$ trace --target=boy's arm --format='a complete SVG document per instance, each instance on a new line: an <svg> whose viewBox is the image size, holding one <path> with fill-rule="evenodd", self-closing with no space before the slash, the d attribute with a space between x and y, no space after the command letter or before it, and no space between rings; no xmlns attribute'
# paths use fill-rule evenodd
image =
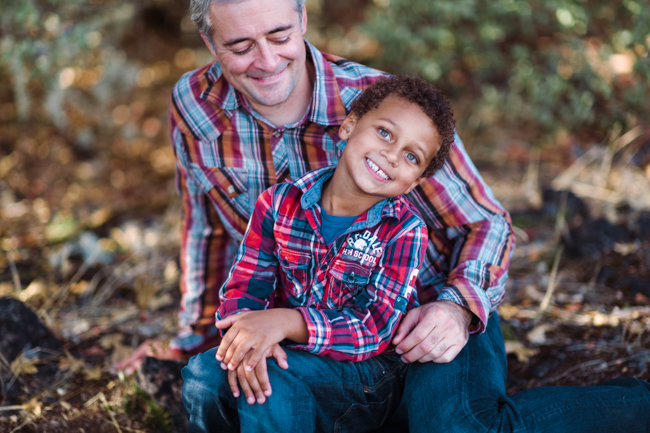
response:
<svg viewBox="0 0 650 433"><path fill-rule="evenodd" d="M231 315L248 311L263 310L267 309L270 303L271 296L276 286L276 273L278 261L274 254L275 242L273 231L274 219L272 203L276 187L272 187L266 191L258 198L243 240L239 247L237 255L226 280L220 291L220 298L221 304L217 312L217 320L221 320ZM225 330L221 328L223 337Z"/></svg>
<svg viewBox="0 0 650 433"><path fill-rule="evenodd" d="M228 329L216 354L216 359L222 363L222 367L233 371L245 357L246 359L246 370L251 371L259 362L265 358L267 353L272 346L286 339L299 343L308 343L308 330L302 315L297 310L285 308L274 308L269 310L245 312L227 317L216 322L216 326L221 329Z"/></svg>
<svg viewBox="0 0 650 433"><path fill-rule="evenodd" d="M414 285L426 249L427 239L427 230L420 218L414 216L407 225L386 247L370 278L370 282L355 298L353 308L319 310L302 306L295 309L303 315L309 334L307 344L297 344L290 347L306 350L317 355L327 355L336 360L361 361L382 352L390 342L393 334L408 304L414 301L415 294Z"/></svg>

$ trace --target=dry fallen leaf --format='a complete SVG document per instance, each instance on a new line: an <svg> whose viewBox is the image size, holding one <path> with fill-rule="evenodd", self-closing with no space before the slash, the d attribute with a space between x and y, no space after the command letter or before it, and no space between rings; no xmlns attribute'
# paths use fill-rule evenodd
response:
<svg viewBox="0 0 650 433"><path fill-rule="evenodd" d="M35 397L28 402L22 405L23 409L24 410L32 414L37 417L40 417L42 413L42 402L38 401Z"/></svg>
<svg viewBox="0 0 650 433"><path fill-rule="evenodd" d="M504 304L499 305L498 311L500 316L504 319L506 320L510 320L512 318L516 316L520 309L520 307L518 306L506 303L502 303Z"/></svg>
<svg viewBox="0 0 650 433"><path fill-rule="evenodd" d="M83 360L73 357L67 350L65 353L66 357L61 357L58 364L59 369L64 370L62 371L70 370L75 373L85 368Z"/></svg>
<svg viewBox="0 0 650 433"><path fill-rule="evenodd" d="M87 380L98 380L100 379L102 374L102 370L101 366L97 365L99 366L95 366L90 369L85 369L84 372L84 378Z"/></svg>
<svg viewBox="0 0 650 433"><path fill-rule="evenodd" d="M537 355L538 351L537 349L530 349L524 346L521 342L517 341L505 341L506 354L514 354L519 362L527 362L531 356Z"/></svg>
<svg viewBox="0 0 650 433"><path fill-rule="evenodd" d="M130 346L126 346L120 343L115 343L113 347L113 351L111 355L111 365L114 365L125 359L129 357L133 351Z"/></svg>
<svg viewBox="0 0 650 433"><path fill-rule="evenodd" d="M121 344L123 339L123 335L119 333L115 333L102 336L99 341L100 346L105 349L111 349L117 344Z"/></svg>
<svg viewBox="0 0 650 433"><path fill-rule="evenodd" d="M631 321L627 327L629 334L633 336L638 335L642 335L645 331L646 330L644 326L641 322L637 321Z"/></svg>
<svg viewBox="0 0 650 433"><path fill-rule="evenodd" d="M528 340L531 344L538 345L544 344L546 341L546 333L549 329L549 325L543 324L539 325L529 332L528 332L526 336Z"/></svg>
<svg viewBox="0 0 650 433"><path fill-rule="evenodd" d="M160 296L155 297L155 298L150 300L148 304L148 308L152 311L156 311L173 304L174 302L173 297L169 293L165 293Z"/></svg>
<svg viewBox="0 0 650 433"><path fill-rule="evenodd" d="M11 364L11 368L15 375L26 374L32 375L38 372L36 365L38 359L28 359L23 355L19 355Z"/></svg>

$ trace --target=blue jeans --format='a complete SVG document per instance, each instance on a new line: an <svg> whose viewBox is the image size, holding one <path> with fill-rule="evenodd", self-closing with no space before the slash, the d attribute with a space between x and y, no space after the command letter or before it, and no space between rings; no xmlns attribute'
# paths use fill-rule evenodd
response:
<svg viewBox="0 0 650 433"><path fill-rule="evenodd" d="M596 386L574 387L543 387L526 390L508 397L505 391L507 370L503 339L497 315L493 315L484 334L471 336L467 344L454 361L447 364L424 363L402 364L393 357L381 355L361 363L340 362L298 351L288 351L290 370L281 370L273 360L269 360L269 371L273 394L264 405L249 406L242 397L235 399L231 395L225 376L214 358L214 350L195 357L183 371L184 385L183 398L190 422L190 432L199 431L268 431L304 432L317 431L357 432L372 430L389 419L392 424L390 431L396 431L393 424L400 424L412 432L452 433L465 432L506 432L591 433L595 432L650 433L650 384L633 378L619 378Z"/></svg>
<svg viewBox="0 0 650 433"><path fill-rule="evenodd" d="M470 336L468 343L455 359L448 364L416 363L408 364L401 404L391 419L404 425L408 425L411 432L453 433L468 432L509 432L587 433L602 432L650 433L650 384L631 378L620 378L595 386L573 387L542 387L526 390L510 396L506 396L506 381L507 369L504 343L497 314L490 318L485 334Z"/></svg>
<svg viewBox="0 0 650 433"><path fill-rule="evenodd" d="M319 431L358 432L369 431L379 428L399 405L402 380L398 377L402 364L397 355L380 355L362 362L350 363L314 355L304 351L286 349L289 369L283 371L271 357L267 359L269 378L273 391L264 404L248 405L242 392L238 399L233 396L227 381L227 373L221 369L215 358L216 348L192 358L182 372L184 383L182 395L189 421L188 432L312 432Z"/></svg>

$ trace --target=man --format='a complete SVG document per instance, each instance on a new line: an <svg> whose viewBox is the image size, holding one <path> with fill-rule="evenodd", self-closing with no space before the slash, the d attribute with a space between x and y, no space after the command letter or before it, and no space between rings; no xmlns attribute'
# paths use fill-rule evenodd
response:
<svg viewBox="0 0 650 433"><path fill-rule="evenodd" d="M335 164L345 144L337 132L353 100L383 73L318 51L302 38L308 22L302 0L192 0L192 17L218 62L184 75L175 87L170 108L171 139L177 156L178 187L183 201L181 307L179 320L184 329L172 340L169 350L161 350L159 357L188 356L218 345L215 315L219 305L218 290L224 281L258 195L273 184L295 178L312 169ZM509 216L494 198L456 137L448 162L432 179L422 183L407 196L422 213L429 230L429 246L416 286L422 306L408 312L392 341L408 366L402 400L392 419L416 431L525 431L535 426L541 431L604 431L645 426L650 410L650 391L643 382L630 379L614 386L579 388L538 388L507 397L505 393L506 359L497 315L493 314L502 298L514 242ZM140 349L135 358L146 353L149 345Z"/></svg>

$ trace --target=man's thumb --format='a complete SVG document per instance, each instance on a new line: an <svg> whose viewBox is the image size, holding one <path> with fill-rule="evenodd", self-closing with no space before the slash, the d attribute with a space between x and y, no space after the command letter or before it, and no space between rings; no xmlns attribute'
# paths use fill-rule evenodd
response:
<svg viewBox="0 0 650 433"><path fill-rule="evenodd" d="M225 329L231 327L234 323L238 321L240 315L233 315L217 321L215 322L215 326L220 329Z"/></svg>
<svg viewBox="0 0 650 433"><path fill-rule="evenodd" d="M286 353L279 344L276 344L273 350L272 356L276 359L276 361L281 368L286 370L288 367L287 357Z"/></svg>
<svg viewBox="0 0 650 433"><path fill-rule="evenodd" d="M418 314L411 310L407 314L403 319L400 324L392 340L392 344L396 346L410 333L412 329L416 326L418 318Z"/></svg>

